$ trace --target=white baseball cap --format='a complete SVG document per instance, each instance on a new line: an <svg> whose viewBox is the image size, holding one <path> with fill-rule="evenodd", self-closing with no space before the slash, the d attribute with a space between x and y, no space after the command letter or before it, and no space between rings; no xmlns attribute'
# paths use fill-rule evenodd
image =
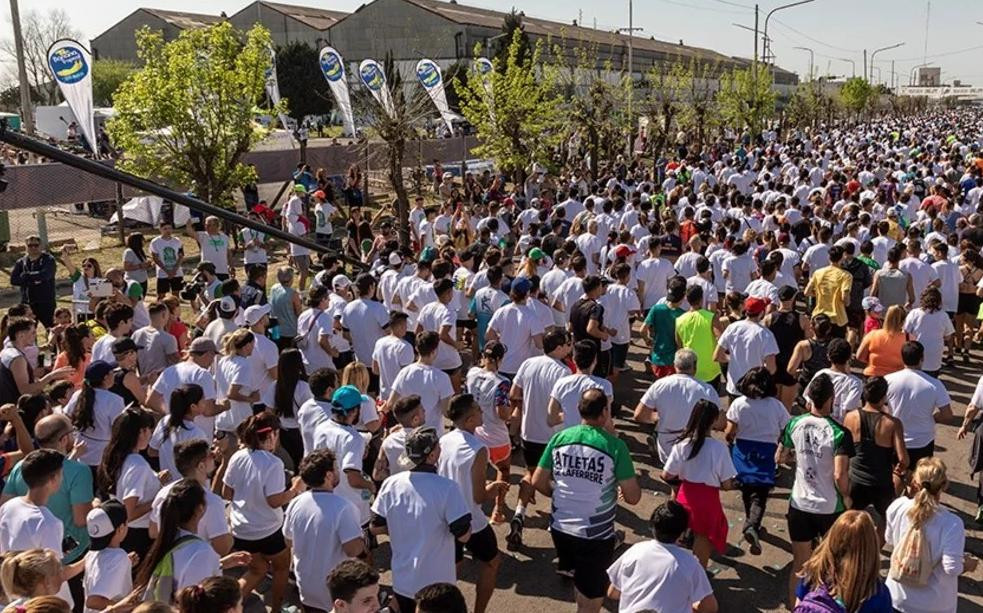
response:
<svg viewBox="0 0 983 613"><path fill-rule="evenodd" d="M271 310L271 306L268 304L264 305L252 305L247 308L244 313L244 317L247 325L252 326L259 322L263 317L270 314Z"/></svg>
<svg viewBox="0 0 983 613"><path fill-rule="evenodd" d="M346 275L340 274L334 277L332 283L333 287L337 289L344 289L350 287L352 283L350 279Z"/></svg>

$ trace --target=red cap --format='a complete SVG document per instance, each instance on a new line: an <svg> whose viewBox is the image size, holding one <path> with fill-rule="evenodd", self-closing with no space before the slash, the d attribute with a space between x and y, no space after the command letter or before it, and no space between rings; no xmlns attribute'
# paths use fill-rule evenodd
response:
<svg viewBox="0 0 983 613"><path fill-rule="evenodd" d="M762 314L770 303L769 298L762 298L751 296L746 299L744 303L744 311L749 316L756 316Z"/></svg>
<svg viewBox="0 0 983 613"><path fill-rule="evenodd" d="M625 245L620 245L614 249L614 253L615 257L622 258L626 258L634 252L629 246Z"/></svg>

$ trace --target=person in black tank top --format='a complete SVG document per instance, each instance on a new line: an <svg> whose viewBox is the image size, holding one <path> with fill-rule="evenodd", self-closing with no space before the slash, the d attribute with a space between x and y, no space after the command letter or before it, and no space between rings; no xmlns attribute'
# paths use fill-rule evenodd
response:
<svg viewBox="0 0 983 613"><path fill-rule="evenodd" d="M776 356L776 371L774 379L779 388L779 396L786 408L791 408L797 389L797 378L789 372L788 368L795 346L806 337L802 321L806 316L795 309L795 299L798 293L796 289L790 286L784 286L779 290L780 308L767 316L764 325L774 334L780 353Z"/></svg>
<svg viewBox="0 0 983 613"><path fill-rule="evenodd" d="M142 405L146 399L146 390L136 372L137 362L137 351L140 347L128 336L115 341L112 348L114 357L117 362L117 367L113 374L113 384L108 390L123 398L125 405L135 404Z"/></svg>
<svg viewBox="0 0 983 613"><path fill-rule="evenodd" d="M812 317L812 329L815 337L800 341L796 346L788 365L788 371L797 377L799 388L794 405L800 407L800 412L805 410L804 390L815 375L821 370L830 366L830 362L827 353L827 346L831 338L833 327L831 320L828 316L822 314Z"/></svg>

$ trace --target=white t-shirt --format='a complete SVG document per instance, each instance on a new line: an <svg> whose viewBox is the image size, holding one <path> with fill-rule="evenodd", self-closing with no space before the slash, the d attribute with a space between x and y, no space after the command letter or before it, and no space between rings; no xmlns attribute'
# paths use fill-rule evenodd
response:
<svg viewBox="0 0 983 613"><path fill-rule="evenodd" d="M197 525L197 536L206 541L229 534L230 531L225 512L226 506L226 501L212 491L209 487L205 486L206 507L205 512ZM154 498L149 516L151 522L159 527L161 511L163 503L172 488L181 480L175 476L174 480L160 489Z"/></svg>
<svg viewBox="0 0 983 613"><path fill-rule="evenodd" d="M316 202L314 209L315 217L315 234L322 235L330 236L333 232L333 227L330 219L337 209L329 202Z"/></svg>
<svg viewBox="0 0 983 613"><path fill-rule="evenodd" d="M657 432L657 443L660 459L664 462L676 440L685 429L695 404L702 399L709 400L720 407L720 399L713 387L691 376L682 374L674 374L654 381L640 399L640 403L658 413Z"/></svg>
<svg viewBox="0 0 983 613"><path fill-rule="evenodd" d="M891 594L892 603L896 610L906 613L957 613L958 579L964 568L965 527L962 520L946 507L940 506L936 512L922 527L932 563L932 572L925 586L904 585L887 577L885 582ZM901 542L911 525L908 513L914 503L913 499L903 496L894 500L887 509L885 539L887 545L895 546Z"/></svg>
<svg viewBox="0 0 983 613"><path fill-rule="evenodd" d="M303 203L299 197L292 195L283 208L281 213L286 225L287 231L296 236L303 237L306 233L306 226L299 220L303 213ZM309 249L305 247L300 246L290 243L290 255L297 256L309 255Z"/></svg>
<svg viewBox="0 0 983 613"><path fill-rule="evenodd" d="M64 533L63 523L46 507L38 507L19 496L9 500L0 507L0 553L15 551L22 551L35 548L50 549L56 552L61 552ZM71 608L74 604L68 582L63 582L57 595L68 603Z"/></svg>
<svg viewBox="0 0 983 613"><path fill-rule="evenodd" d="M222 575L220 556L208 542L196 539L186 541L173 552L175 588L175 593L186 587L199 584L208 578ZM178 537L192 534L182 529L178 533Z"/></svg>
<svg viewBox="0 0 983 613"><path fill-rule="evenodd" d="M414 354L412 346L404 339L389 334L377 340L370 359L378 364L380 397L387 400L391 391L391 386L400 370L414 361Z"/></svg>
<svg viewBox="0 0 983 613"><path fill-rule="evenodd" d="M298 380L295 385L291 403L292 416L280 415L280 425L281 429L296 429L300 427L298 419L298 414L300 409L305 403L313 398L308 381Z"/></svg>
<svg viewBox="0 0 983 613"><path fill-rule="evenodd" d="M661 257L655 258L649 257L639 263L636 272L636 278L638 282L644 283L643 293L641 301L643 309L648 309L666 296L668 280L675 274L674 266L666 259Z"/></svg>
<svg viewBox="0 0 983 613"><path fill-rule="evenodd" d="M664 464L664 473L676 476L685 481L719 488L722 483L737 476L728 447L722 442L707 436L696 457L690 458L693 439L685 439L674 444Z"/></svg>
<svg viewBox="0 0 983 613"><path fill-rule="evenodd" d="M749 283L743 291L749 296L768 299L770 303L778 306L780 302L778 295L778 289L775 284L760 277Z"/></svg>
<svg viewBox="0 0 983 613"><path fill-rule="evenodd" d="M244 264L268 264L268 255L264 245L267 239L267 235L265 233L248 228L243 228L240 232L244 248L243 253L243 258ZM259 245L253 244L253 241L257 241Z"/></svg>
<svg viewBox="0 0 983 613"><path fill-rule="evenodd" d="M94 342L92 346L91 353L90 364L99 361L104 361L115 365L116 360L112 352L112 345L117 339L108 332Z"/></svg>
<svg viewBox="0 0 983 613"><path fill-rule="evenodd" d="M130 453L124 461L116 485L116 498L123 501L129 498L137 498L137 504L151 503L161 487L160 480L147 461L139 453ZM145 528L149 526L150 517L149 512L127 523L130 528Z"/></svg>
<svg viewBox="0 0 983 613"><path fill-rule="evenodd" d="M738 428L736 439L777 444L784 428L790 419L790 415L782 402L773 397L751 399L745 396L741 396L732 401L726 413L727 420L736 424Z"/></svg>
<svg viewBox="0 0 983 613"><path fill-rule="evenodd" d="M625 613L632 613L644 610L687 613L692 610L694 604L713 594L707 575L696 557L689 551L677 546L652 540L634 544L607 569L612 586L621 592L618 610Z"/></svg>
<svg viewBox="0 0 983 613"><path fill-rule="evenodd" d="M887 402L890 412L902 422L906 447L910 449L924 447L935 439L935 427L934 414L935 410L950 404L950 396L942 382L920 370L906 368L889 374L885 378L888 384Z"/></svg>
<svg viewBox="0 0 983 613"><path fill-rule="evenodd" d="M203 400L216 400L216 390L215 379L211 372L188 360L169 367L163 371L151 388L151 390L160 394L164 412L169 412L169 404L171 393L179 386L185 384L194 384L200 386L203 392ZM194 418L194 423L211 439L214 433L215 416L199 416Z"/></svg>
<svg viewBox="0 0 983 613"><path fill-rule="evenodd" d="M229 274L229 265L228 254L231 242L228 236L222 232L212 235L204 231L198 231L196 237L199 245L201 261L214 264L216 274Z"/></svg>
<svg viewBox="0 0 983 613"><path fill-rule="evenodd" d="M830 378L834 386L835 393L832 410L832 416L842 423L844 417L847 412L860 408L863 404L862 398L863 384L859 377L848 373L841 373L829 368L820 370L816 375L825 374Z"/></svg>
<svg viewBox="0 0 983 613"><path fill-rule="evenodd" d="M279 349L275 343L264 335L253 333L254 347L252 353L247 359L253 369L251 386L260 391L260 401L268 407L273 407L274 403L275 380L269 376L269 370L277 366L279 358Z"/></svg>
<svg viewBox="0 0 983 613"><path fill-rule="evenodd" d="M908 313L903 326L903 330L924 346L924 357L922 368L927 371L937 371L941 369L946 337L954 334L954 328L948 314L941 310L929 312L918 306Z"/></svg>
<svg viewBox="0 0 983 613"><path fill-rule="evenodd" d="M331 612L333 601L325 578L346 558L342 545L362 537L362 532L357 509L346 499L332 492L324 491L307 491L291 501L287 507L283 527L284 537L292 542L292 564L302 605Z"/></svg>
<svg viewBox="0 0 983 613"><path fill-rule="evenodd" d="M636 292L619 283L615 283L608 286L607 291L597 300L604 308L606 326L616 329L617 333L610 341L615 344L626 344L630 342L631 332L629 313L642 309Z"/></svg>
<svg viewBox="0 0 983 613"><path fill-rule="evenodd" d="M494 448L509 445L510 441L508 427L499 415L498 407L509 406L510 382L500 374L477 367L471 367L467 373L465 385L467 392L473 395L482 412L482 425L477 427L475 434L488 446Z"/></svg>
<svg viewBox="0 0 983 613"><path fill-rule="evenodd" d="M958 287L961 282L961 277L958 264L948 260L941 260L933 263L932 266L937 276L941 281L940 289L942 297L942 310L948 313L956 313L958 306L958 302L959 292Z"/></svg>
<svg viewBox="0 0 983 613"><path fill-rule="evenodd" d="M335 320L340 325L341 316L344 309L348 302L346 298L336 293L332 292L328 298L328 305L325 311L325 315L330 317L332 323L332 327L330 336L331 340L330 345L340 353L344 353L351 350L351 346L347 338L345 338L341 331L334 327Z"/></svg>
<svg viewBox="0 0 983 613"><path fill-rule="evenodd" d="M736 291L741 292L749 291L749 287L755 267L754 260L750 254L746 253L740 256L731 255L723 260L722 265L722 270L726 276L725 285L726 292L732 292Z"/></svg>
<svg viewBox="0 0 983 613"><path fill-rule="evenodd" d="M116 547L108 547L98 551L90 551L85 555L84 572L84 591L86 599L91 596L99 596L112 601L117 601L128 595L133 590L132 581L132 566L126 551ZM94 613L98 610L84 607L85 613Z"/></svg>
<svg viewBox="0 0 983 613"><path fill-rule="evenodd" d="M313 449L330 449L336 458L336 469L339 479L335 489L336 494L352 503L358 509L360 526L366 524L370 518L370 510L369 501L372 493L368 490L355 489L349 484L346 472L351 470L362 474L364 457L366 449L366 440L353 426L342 424L332 419L326 419L316 427L313 439Z"/></svg>
<svg viewBox="0 0 983 613"><path fill-rule="evenodd" d="M170 471L172 479L177 479L179 474L174 459L174 447L181 442L193 440L203 440L211 442L212 438L211 434L207 433L192 421L188 420L183 420L183 427L172 428L165 437L165 431L169 417L165 416L157 424L149 442L149 447L158 452L161 469Z"/></svg>
<svg viewBox="0 0 983 613"><path fill-rule="evenodd" d="M495 311L487 327L498 334L499 340L508 349L500 365L501 372L514 374L525 360L536 355L541 352L534 342L535 336L544 334L545 330L543 323L528 304L522 304L510 303Z"/></svg>
<svg viewBox="0 0 983 613"><path fill-rule="evenodd" d="M240 449L231 456L229 465L223 479L224 484L234 490L229 515L232 533L237 538L245 540L261 540L281 528L283 521L283 511L280 507L272 508L267 501L268 496L282 493L286 488L283 462L275 455L263 450Z"/></svg>
<svg viewBox="0 0 983 613"><path fill-rule="evenodd" d="M561 406L563 421L558 430L569 428L581 424L579 409L580 400L585 392L592 389L600 389L607 397L609 406L613 398L613 387L610 381L596 376L579 373L575 373L557 380L550 393L550 398L556 400Z"/></svg>
<svg viewBox="0 0 983 613"><path fill-rule="evenodd" d="M559 380L570 375L571 371L565 364L547 355L532 358L522 362L512 384L522 389L522 412L520 436L522 440L534 443L545 444L558 429L548 425L548 402L554 386Z"/></svg>
<svg viewBox="0 0 983 613"><path fill-rule="evenodd" d="M559 302L563 307L562 314L559 318L560 322L558 325L566 326L569 321L571 309L575 302L585 295L583 287L583 279L576 276L571 276L561 283L552 297L553 302Z"/></svg>
<svg viewBox="0 0 983 613"><path fill-rule="evenodd" d="M226 399L233 385L238 385L240 394L247 396L257 389L259 382L255 377L253 367L248 357L235 355L219 357L216 367L216 384L219 398ZM217 430L227 432L234 432L239 425L253 414L251 403L242 401L229 399L229 409L219 414L216 419L215 425Z"/></svg>
<svg viewBox="0 0 983 613"><path fill-rule="evenodd" d="M908 257L901 260L898 265L899 269L911 275L915 298L919 299L923 291L934 281L938 280L938 275L935 269L930 265L917 258L912 257Z"/></svg>
<svg viewBox="0 0 983 613"><path fill-rule="evenodd" d="M330 418L331 410L329 402L316 399L312 397L295 409L295 416L300 432L302 438L305 456L314 450L314 437L317 426Z"/></svg>
<svg viewBox="0 0 983 613"><path fill-rule="evenodd" d="M381 445L381 449L385 456L388 463L389 475L392 475L409 469L399 460L405 452L405 443L408 432L406 428L401 428L392 432L384 438Z"/></svg>
<svg viewBox="0 0 983 613"><path fill-rule="evenodd" d="M442 401L451 397L454 393L449 376L435 367L416 362L400 370L393 383L392 390L401 397L416 394L420 396L425 415L425 425L434 427L440 435L444 433L444 420L440 410L440 405Z"/></svg>
<svg viewBox="0 0 983 613"><path fill-rule="evenodd" d="M341 321L342 327L351 332L353 350L358 360L364 364L371 365L373 349L377 341L387 333L389 322L389 312L380 302L361 298L349 302L342 311Z"/></svg>
<svg viewBox="0 0 983 613"><path fill-rule="evenodd" d="M418 326L427 331L440 333L442 327L448 327L450 338L456 341L456 313L438 300L422 306L418 318ZM441 340L440 340L433 366L442 370L446 370L459 368L462 363L461 355L458 349Z"/></svg>
<svg viewBox="0 0 983 613"><path fill-rule="evenodd" d="M163 236L158 236L150 241L149 248L150 252L168 268L173 268L177 263L183 247L181 240L174 236L165 239ZM156 272L157 278L167 278L167 273L163 268L157 267ZM181 271L177 271L177 276L180 276Z"/></svg>
<svg viewBox="0 0 983 613"><path fill-rule="evenodd" d="M486 447L485 443L476 435L459 429L455 429L443 435L440 440L440 452L438 462L438 473L443 476L455 482L459 487L462 497L470 508L471 518L471 530L472 534L479 532L489 525L488 519L479 503L474 502L472 468L477 455L480 450Z"/></svg>
<svg viewBox="0 0 983 613"><path fill-rule="evenodd" d="M86 450L76 459L85 464L91 466L99 466L102 461L103 452L110 442L113 421L122 413L125 407L122 397L105 389L96 388L92 413L94 417L92 426L80 432L76 430L76 440L86 441ZM84 390L79 389L72 396L63 409L64 414L70 417L74 414L78 402Z"/></svg>
<svg viewBox="0 0 983 613"><path fill-rule="evenodd" d="M764 366L767 356L776 356L779 352L776 340L772 332L758 323L750 320L741 320L728 325L718 340L718 345L728 351L729 359L727 374L727 391L732 394L738 394L737 383L751 368Z"/></svg>
<svg viewBox="0 0 983 613"><path fill-rule="evenodd" d="M301 350L308 373L312 373L316 370L323 368L335 370L334 362L329 354L319 344L319 338L331 338L333 334L333 321L330 312L312 308L308 308L298 316L297 325L298 336L306 336L306 348Z"/></svg>
<svg viewBox="0 0 983 613"><path fill-rule="evenodd" d="M439 582L456 583L455 554L455 540L449 529L450 524L468 514L470 509L455 482L439 475L422 471L405 471L391 476L384 481L372 506L372 512L386 519L392 551L391 565L394 592L410 599L423 587Z"/></svg>

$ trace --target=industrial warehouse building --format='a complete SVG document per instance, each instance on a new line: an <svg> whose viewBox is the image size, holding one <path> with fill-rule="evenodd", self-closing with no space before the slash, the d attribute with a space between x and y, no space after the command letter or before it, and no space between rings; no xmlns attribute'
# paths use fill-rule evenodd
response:
<svg viewBox="0 0 983 613"><path fill-rule="evenodd" d="M246 29L259 22L270 30L276 46L295 41L307 42L314 48L329 43L343 55L353 75L358 62L366 58L381 59L391 51L402 73L409 74L419 58L428 57L445 68L454 63L471 58L476 47L484 51L498 44L506 13L442 0L372 0L350 14L319 8L302 7L259 0L250 4L231 16L208 16L139 9L95 38L92 44L96 56L137 61L133 40L135 30L144 25L163 30L167 39L174 38L181 29L206 25L226 18L238 29ZM524 29L533 42L541 39L565 49L571 56L577 47L588 46L597 51L599 66L610 65L613 73L620 73L628 68L629 36L571 24L523 16ZM747 66L750 60L724 55L709 49L635 36L631 38L632 72L637 79L646 74L653 65L678 61L708 64L721 71ZM776 91L788 95L798 82L797 74L773 66Z"/></svg>

